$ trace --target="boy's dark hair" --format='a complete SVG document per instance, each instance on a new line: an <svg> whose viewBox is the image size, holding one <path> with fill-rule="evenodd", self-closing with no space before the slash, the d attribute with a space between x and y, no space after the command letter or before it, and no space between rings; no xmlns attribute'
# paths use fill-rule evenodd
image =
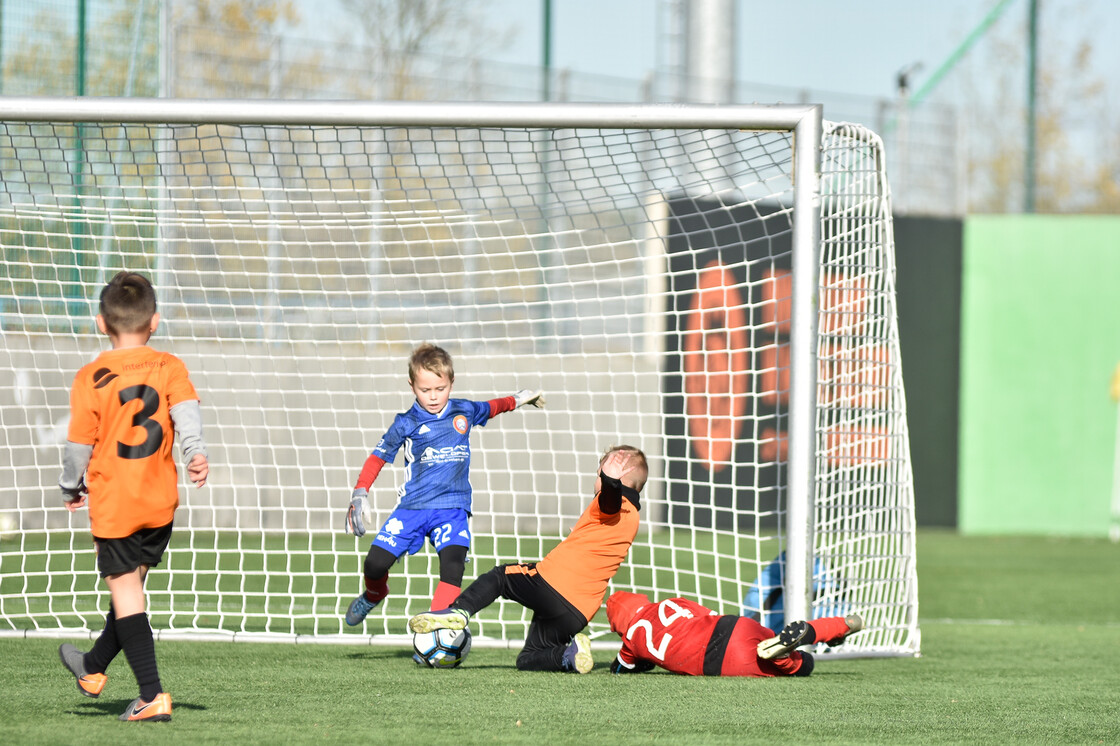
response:
<svg viewBox="0 0 1120 746"><path fill-rule="evenodd" d="M152 318L156 312L156 299L155 292L149 280L144 276L136 272L121 271L112 278L100 294L99 314L103 317L107 330L112 334L141 333L149 330Z"/></svg>
<svg viewBox="0 0 1120 746"><path fill-rule="evenodd" d="M410 356L408 371L410 383L415 383L417 373L421 370L426 370L438 376L446 376L449 382L454 382L455 375L451 356L443 349L433 344L425 343L417 347Z"/></svg>

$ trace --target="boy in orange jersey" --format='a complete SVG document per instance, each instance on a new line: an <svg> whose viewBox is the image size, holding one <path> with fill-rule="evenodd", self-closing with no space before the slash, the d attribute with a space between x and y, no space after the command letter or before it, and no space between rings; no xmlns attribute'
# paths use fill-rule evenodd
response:
<svg viewBox="0 0 1120 746"><path fill-rule="evenodd" d="M172 708L170 695L163 691L157 668L153 635L146 612L144 583L148 569L160 563L170 538L174 513L178 505L178 479L171 449L177 433L188 476L198 488L206 484L208 461L201 432L199 399L182 362L171 354L154 350L146 344L159 323L154 290L147 278L137 273L119 272L101 292L97 328L111 340L112 348L78 371L71 390L71 417L59 483L67 509L72 512L88 504L98 568L111 594L110 606L103 631L87 654L67 643L58 648L63 665L75 676L80 693L90 697L99 696L107 680L105 670L122 649L139 684L140 694L119 718L126 721L170 721Z"/></svg>
<svg viewBox="0 0 1120 746"><path fill-rule="evenodd" d="M639 495L649 474L646 454L631 445L611 447L600 460L593 499L568 536L538 562L499 565L475 580L446 610L421 613L409 619L412 632L426 632L441 628L464 629L472 616L502 597L519 603L534 611L525 644L516 661L518 670L588 672L594 667L588 637L580 632L598 611L610 581L626 557L639 528Z"/></svg>
<svg viewBox="0 0 1120 746"><path fill-rule="evenodd" d="M641 673L658 666L670 672L689 675L766 677L810 675L814 667L813 655L795 649L818 642L837 643L863 628L862 618L855 614L790 623L777 635L750 617L722 615L688 599L674 597L653 604L646 595L619 591L607 599L607 614L612 630L623 637L623 645L609 669L614 673Z"/></svg>

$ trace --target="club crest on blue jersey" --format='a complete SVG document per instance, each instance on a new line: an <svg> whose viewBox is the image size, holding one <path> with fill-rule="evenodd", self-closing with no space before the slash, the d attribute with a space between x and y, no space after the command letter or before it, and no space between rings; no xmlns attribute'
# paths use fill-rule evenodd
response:
<svg viewBox="0 0 1120 746"><path fill-rule="evenodd" d="M401 507L409 510L455 508L471 511L472 491L469 479L470 451L469 434L473 426L484 426L488 420L490 412L489 403L458 399L450 399L445 410L437 414L427 412L417 402L406 412L397 415L389 430L373 451L388 463L393 461L398 451L403 451L405 457L404 480L396 489Z"/></svg>

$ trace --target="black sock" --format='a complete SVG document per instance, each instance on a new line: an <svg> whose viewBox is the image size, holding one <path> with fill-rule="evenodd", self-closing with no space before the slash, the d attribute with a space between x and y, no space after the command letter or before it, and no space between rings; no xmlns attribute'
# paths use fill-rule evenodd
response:
<svg viewBox="0 0 1120 746"><path fill-rule="evenodd" d="M811 675L815 666L815 661L813 655L807 652L801 652L802 659L801 666L794 672L793 676L806 677Z"/></svg>
<svg viewBox="0 0 1120 746"><path fill-rule="evenodd" d="M140 687L140 698L146 702L150 702L163 691L158 673L154 645L154 639L147 615L143 612L115 620L118 639Z"/></svg>
<svg viewBox="0 0 1120 746"><path fill-rule="evenodd" d="M111 662L122 649L117 635L114 610L110 602L110 609L106 616L104 629L89 652L85 654L83 664L87 673L104 673Z"/></svg>

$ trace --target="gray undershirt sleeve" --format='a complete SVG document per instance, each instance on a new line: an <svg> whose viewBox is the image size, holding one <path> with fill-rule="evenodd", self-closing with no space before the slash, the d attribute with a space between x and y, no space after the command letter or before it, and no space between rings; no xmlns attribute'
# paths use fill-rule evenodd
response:
<svg viewBox="0 0 1120 746"><path fill-rule="evenodd" d="M93 445L89 444L80 444L67 440L64 447L62 460L63 468L58 484L63 490L72 492L77 490L83 483L83 477L92 455Z"/></svg>
<svg viewBox="0 0 1120 746"><path fill-rule="evenodd" d="M189 464L196 454L207 455L202 433L201 407L198 400L186 400L169 409L173 425L177 435L184 463Z"/></svg>

